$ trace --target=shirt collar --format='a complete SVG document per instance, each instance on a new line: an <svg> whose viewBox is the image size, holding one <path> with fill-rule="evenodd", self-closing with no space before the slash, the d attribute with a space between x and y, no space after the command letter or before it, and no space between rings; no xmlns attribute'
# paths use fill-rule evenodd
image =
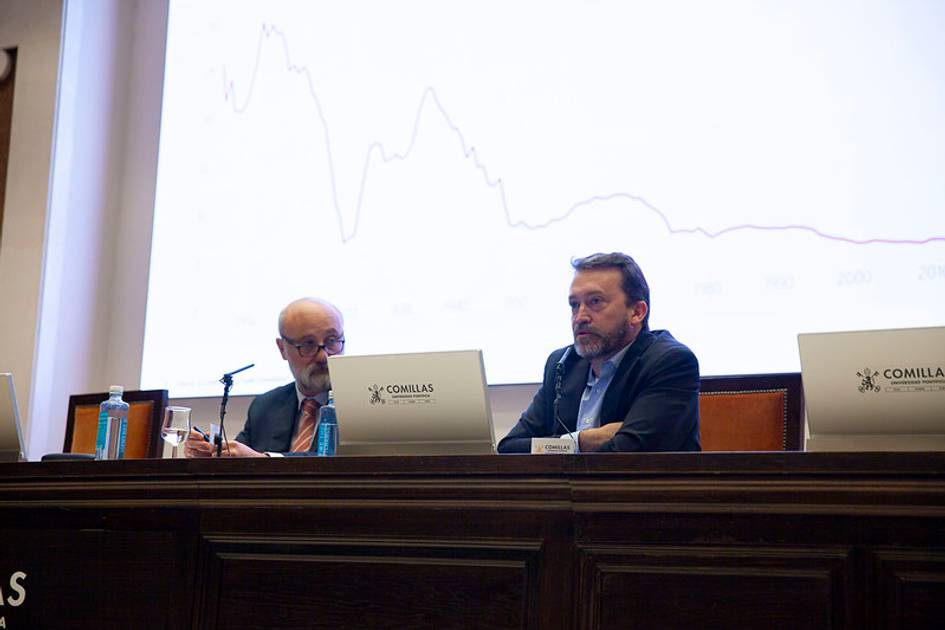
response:
<svg viewBox="0 0 945 630"><path fill-rule="evenodd" d="M633 343L635 339L626 346L611 357L601 365L600 377L595 377L592 369L589 365L588 374L587 385L592 386L601 378L612 375L615 371Z"/></svg>
<svg viewBox="0 0 945 630"><path fill-rule="evenodd" d="M326 404L328 399L328 392L321 392L313 396L306 396L300 392L297 382L295 387L298 403L296 408L300 408L303 401L307 398L312 398L316 400L320 405Z"/></svg>

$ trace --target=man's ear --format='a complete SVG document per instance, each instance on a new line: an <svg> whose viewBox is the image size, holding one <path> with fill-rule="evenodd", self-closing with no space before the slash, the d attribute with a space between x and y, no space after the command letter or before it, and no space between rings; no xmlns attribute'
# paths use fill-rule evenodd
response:
<svg viewBox="0 0 945 630"><path fill-rule="evenodd" d="M632 326L642 325L642 323L645 319L648 313L648 306L646 302L642 300L638 300L631 308L631 313L630 322Z"/></svg>
<svg viewBox="0 0 945 630"><path fill-rule="evenodd" d="M286 344L281 338L277 338L276 343L281 355L284 360L288 360Z"/></svg>

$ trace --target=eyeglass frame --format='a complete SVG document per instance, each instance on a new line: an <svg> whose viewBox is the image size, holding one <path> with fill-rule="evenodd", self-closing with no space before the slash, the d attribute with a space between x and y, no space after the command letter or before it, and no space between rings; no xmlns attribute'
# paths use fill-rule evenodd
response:
<svg viewBox="0 0 945 630"><path fill-rule="evenodd" d="M312 341L301 343L286 337L283 335L279 335L283 341L297 350L298 355L302 358L308 358L316 356L320 350L324 350L326 356L331 356L339 354L344 351L345 339L343 335L335 338L336 342L340 343L340 347L334 351L330 351L329 347L330 343L325 343L319 344ZM311 344L313 351L309 354L303 354L302 347ZM332 335L327 338L332 339Z"/></svg>

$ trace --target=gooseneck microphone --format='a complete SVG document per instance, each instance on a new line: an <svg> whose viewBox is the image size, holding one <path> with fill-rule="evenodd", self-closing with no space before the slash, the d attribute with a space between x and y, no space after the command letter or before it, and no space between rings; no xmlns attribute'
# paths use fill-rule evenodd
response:
<svg viewBox="0 0 945 630"><path fill-rule="evenodd" d="M575 437L570 433L572 433L561 419L559 413L559 406L561 395L561 391L565 365L565 362L572 351L573 346L568 346L558 361L555 367L555 397L553 403L553 418L564 431L563 435L567 435L574 443L575 449L575 453L579 451L578 443Z"/></svg>
<svg viewBox="0 0 945 630"><path fill-rule="evenodd" d="M228 379L232 385L232 376L255 366L251 363L234 371L224 374L220 382L225 384Z"/></svg>
<svg viewBox="0 0 945 630"><path fill-rule="evenodd" d="M225 417L230 388L232 387L234 375L255 366L252 363L236 370L224 374L220 381L224 386L224 391L221 399L220 414L220 431L215 437L216 457L222 456L222 446L226 439L224 420Z"/></svg>

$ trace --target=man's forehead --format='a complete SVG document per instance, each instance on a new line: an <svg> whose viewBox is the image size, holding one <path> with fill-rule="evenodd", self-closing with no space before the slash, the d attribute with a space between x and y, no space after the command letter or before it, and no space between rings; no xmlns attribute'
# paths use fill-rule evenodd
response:
<svg viewBox="0 0 945 630"><path fill-rule="evenodd" d="M299 336L325 334L340 334L342 327L341 317L332 309L319 304L310 303L299 306L288 311L284 319L282 332L288 336L295 335Z"/></svg>
<svg viewBox="0 0 945 630"><path fill-rule="evenodd" d="M622 280L622 276L619 270L615 269L595 269L591 270L576 271L570 287L570 294L597 292L608 293L618 290L622 290L621 284Z"/></svg>

